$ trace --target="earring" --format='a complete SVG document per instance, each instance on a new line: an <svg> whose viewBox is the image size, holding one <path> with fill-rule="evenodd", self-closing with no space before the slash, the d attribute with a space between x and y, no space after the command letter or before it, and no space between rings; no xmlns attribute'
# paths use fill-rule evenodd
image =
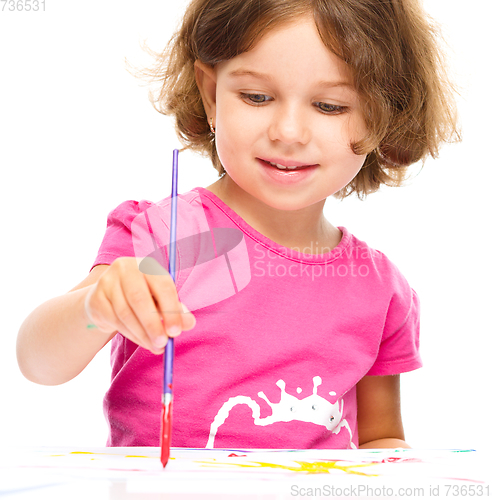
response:
<svg viewBox="0 0 492 500"><path fill-rule="evenodd" d="M215 134L216 131L214 127L213 126L213 118L211 117L209 121L210 127L210 131L211 129L212 134Z"/></svg>

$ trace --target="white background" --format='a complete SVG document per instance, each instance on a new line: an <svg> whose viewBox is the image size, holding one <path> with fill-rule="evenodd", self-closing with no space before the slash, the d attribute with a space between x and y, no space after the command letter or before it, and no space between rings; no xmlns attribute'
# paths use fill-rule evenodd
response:
<svg viewBox="0 0 492 500"><path fill-rule="evenodd" d="M146 39L152 48L161 50L173 31L186 2L182 0L118 0L69 2L46 0L46 12L0 12L0 153L2 206L1 285L2 348L0 354L0 445L45 445L104 446L108 431L102 412L102 399L109 383L109 351L106 347L80 376L63 386L42 387L25 380L18 370L15 354L16 333L26 316L42 302L67 292L88 274L104 234L108 212L126 199L158 201L170 194L170 167L172 148L180 147L170 119L155 112L147 98L147 89L125 70L124 57L137 66L151 62L138 45ZM438 160L430 160L405 188L383 190L365 200L327 201L326 214L331 223L342 225L393 260L419 294L422 303L421 350L425 368L402 376L402 408L407 440L415 448L490 448L490 347L491 251L489 191L492 183L490 147L490 53L489 22L492 12L491 3L478 0L458 4L444 0L425 0L426 9L441 23L449 45L450 66L461 89L459 103L464 140L461 144L444 147ZM180 157L180 192L213 183L217 175L207 160L185 152Z"/></svg>

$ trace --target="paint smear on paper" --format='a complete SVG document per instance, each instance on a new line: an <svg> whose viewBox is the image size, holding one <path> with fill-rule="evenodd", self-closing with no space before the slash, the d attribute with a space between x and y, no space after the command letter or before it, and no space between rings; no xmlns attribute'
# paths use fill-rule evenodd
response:
<svg viewBox="0 0 492 500"><path fill-rule="evenodd" d="M393 457L387 457L382 460L382 463L386 463L405 462L418 462L422 463L424 461L418 458L413 458Z"/></svg>
<svg viewBox="0 0 492 500"><path fill-rule="evenodd" d="M244 468L254 468L279 469L293 472L297 472L311 474L328 474L334 471L341 471L347 474L353 474L365 476L378 476L374 474L367 474L356 469L375 465L373 463L346 465L340 464L339 462L321 461L305 462L307 461L294 461L298 466L263 462L237 463L222 463L216 462L212 463L203 461L196 461L195 463L215 466L216 465L232 466Z"/></svg>
<svg viewBox="0 0 492 500"><path fill-rule="evenodd" d="M69 453L71 455L93 455L114 456L121 456L120 454L116 453L98 453L90 452L74 451ZM156 457L151 456L139 455L124 455L125 458L140 458L153 459ZM67 456L65 455L49 455L53 457L60 456Z"/></svg>

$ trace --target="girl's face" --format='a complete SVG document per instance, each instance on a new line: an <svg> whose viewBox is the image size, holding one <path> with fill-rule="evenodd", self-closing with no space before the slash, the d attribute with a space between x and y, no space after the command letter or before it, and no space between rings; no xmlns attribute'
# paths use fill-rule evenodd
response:
<svg viewBox="0 0 492 500"><path fill-rule="evenodd" d="M212 68L197 63L197 79L208 116L213 118L217 151L222 164L236 189L242 194L249 195L271 207L283 210L298 210L322 201L348 184L362 167L365 157L353 153L349 144L362 138L365 132L364 120L359 107L358 96L350 84L350 73L346 64L327 49L321 40L313 21L309 17L276 29L265 35L251 50Z"/></svg>

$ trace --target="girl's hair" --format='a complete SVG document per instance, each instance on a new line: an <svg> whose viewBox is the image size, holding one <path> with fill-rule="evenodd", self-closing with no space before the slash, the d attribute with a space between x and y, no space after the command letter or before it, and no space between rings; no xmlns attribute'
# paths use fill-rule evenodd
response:
<svg viewBox="0 0 492 500"><path fill-rule="evenodd" d="M403 182L408 166L430 155L436 159L441 143L461 140L458 129L453 86L446 76L444 60L440 48L440 32L435 23L424 13L419 0L192 0L187 9L181 26L169 43L165 51L159 54L147 49L158 60L153 68L139 71L139 75L159 82L159 90L150 93L155 108L161 113L175 116L178 135L186 147L209 156L220 175L225 171L219 160L195 78L194 63L197 59L212 66L252 49L262 36L273 28L294 21L303 15L311 14L325 46L347 63L352 72L354 87L358 93L368 132L366 137L351 146L354 153L368 155L363 167L351 183L334 195L341 199L355 192L360 199L377 190L381 184L397 186Z"/></svg>

